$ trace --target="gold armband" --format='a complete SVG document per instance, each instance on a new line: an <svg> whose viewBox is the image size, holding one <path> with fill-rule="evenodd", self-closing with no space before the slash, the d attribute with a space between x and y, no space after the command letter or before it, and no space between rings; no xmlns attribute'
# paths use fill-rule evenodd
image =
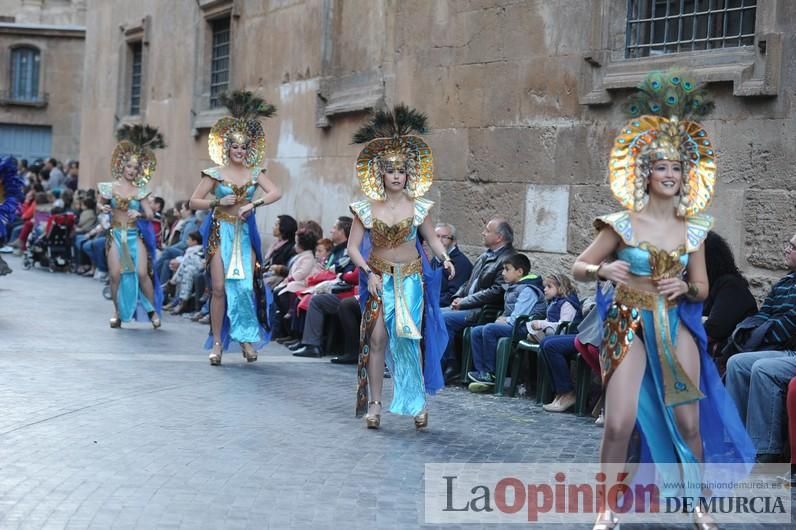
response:
<svg viewBox="0 0 796 530"><path fill-rule="evenodd" d="M265 204L265 202L263 198L260 198L252 202L254 208L257 208Z"/></svg>
<svg viewBox="0 0 796 530"><path fill-rule="evenodd" d="M687 295L693 298L697 297L699 294L699 286L695 283L688 282L687 284L688 288Z"/></svg>
<svg viewBox="0 0 796 530"><path fill-rule="evenodd" d="M585 271L587 279L592 281L596 281L600 279L598 275L599 271L603 264L596 265L592 264L586 264Z"/></svg>

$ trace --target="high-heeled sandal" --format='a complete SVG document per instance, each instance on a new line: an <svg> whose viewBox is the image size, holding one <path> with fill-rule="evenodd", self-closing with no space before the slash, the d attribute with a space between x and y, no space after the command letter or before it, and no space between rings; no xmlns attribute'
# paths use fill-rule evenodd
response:
<svg viewBox="0 0 796 530"><path fill-rule="evenodd" d="M619 519L611 510L607 510L607 511L599 513L596 521L593 527L593 530L619 530L620 526Z"/></svg>
<svg viewBox="0 0 796 530"><path fill-rule="evenodd" d="M220 353L211 352L208 358L211 366L217 366L221 364L221 360L223 351L218 352ZM221 342L215 342L213 346L219 346L220 350Z"/></svg>
<svg viewBox="0 0 796 530"><path fill-rule="evenodd" d="M375 415L367 414L365 418L366 425L368 429L378 429L380 425L380 413ZM368 405L373 405L378 404L380 408L383 402L380 401L369 401Z"/></svg>
<svg viewBox="0 0 796 530"><path fill-rule="evenodd" d="M247 362L252 362L257 361L258 357L257 352L253 348L250 343L242 343L241 346L242 354L244 358Z"/></svg>
<svg viewBox="0 0 796 530"><path fill-rule="evenodd" d="M702 510L700 506L696 506L694 512L694 526L696 530L718 530L719 528L718 524L707 514Z"/></svg>
<svg viewBox="0 0 796 530"><path fill-rule="evenodd" d="M120 318L118 317L113 317L109 319L109 324L111 328L121 328L122 323Z"/></svg>
<svg viewBox="0 0 796 530"><path fill-rule="evenodd" d="M414 417L415 426L417 430L422 429L428 426L428 412L429 411L425 410Z"/></svg>
<svg viewBox="0 0 796 530"><path fill-rule="evenodd" d="M153 311L148 314L151 323L154 329L157 329L161 327L161 321L159 317L156 312Z"/></svg>

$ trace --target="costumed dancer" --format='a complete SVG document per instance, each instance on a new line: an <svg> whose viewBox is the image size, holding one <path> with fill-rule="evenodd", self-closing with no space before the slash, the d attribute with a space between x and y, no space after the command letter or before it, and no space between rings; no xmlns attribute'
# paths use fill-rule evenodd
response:
<svg viewBox="0 0 796 530"><path fill-rule="evenodd" d="M0 244L3 243L8 233L8 227L15 219L19 211L19 207L24 197L22 180L17 175L17 163L13 157L3 156L0 159ZM0 255L0 276L8 274L12 272L12 270Z"/></svg>
<svg viewBox="0 0 796 530"><path fill-rule="evenodd" d="M112 296L115 312L110 321L110 328L120 328L122 323L134 319L143 320L145 314L156 330L161 326L160 318L163 296L153 263L156 248L154 230L150 221L154 218L149 199L150 191L146 188L156 168L156 158L152 149L166 147L163 138L156 128L138 125L122 127L117 133L118 142L112 154L111 172L115 181L98 183L98 200L103 211L111 213L111 224L106 241L106 251Z"/></svg>
<svg viewBox="0 0 796 530"><path fill-rule="evenodd" d="M600 358L605 400L605 428L599 457L609 481L625 470L631 437L638 430L640 463L679 463L682 476L674 479L693 485L710 478L707 464L739 463L743 474L754 461L755 450L707 352L705 331L701 322L702 302L709 294L703 243L714 220L701 212L711 203L716 175L716 153L702 125L692 119L706 114L714 107L695 81L679 71L650 73L626 108L632 117L616 138L610 159L609 176L611 190L625 210L596 218L597 237L575 262L572 271L577 280L608 280L618 285L612 297L598 291L598 307L605 326ZM604 530L616 527L619 518L611 510L600 513L594 528ZM697 528L717 528L709 516L697 508L693 517ZM684 495L698 497L707 493L687 486ZM656 472L664 473L665 466L655 466Z"/></svg>
<svg viewBox="0 0 796 530"><path fill-rule="evenodd" d="M209 360L211 365L220 365L223 351L229 347L230 341L237 341L247 362L257 361L257 349L267 344L270 338L267 309L270 292L262 284L259 270L262 263L261 242L255 221L254 208L273 203L281 197L281 192L268 178L262 165L266 144L265 134L258 116L269 117L275 114L276 108L250 92L237 91L220 96L220 101L229 109L232 116L219 119L211 129L208 144L210 158L219 166L203 170L201 180L190 200L191 209L211 209L200 230L203 237L206 263L211 275L211 330L204 347L211 350ZM264 196L253 200L258 186L265 192ZM207 199L209 193L213 198Z"/></svg>
<svg viewBox="0 0 796 530"><path fill-rule="evenodd" d="M432 270L420 240L419 233L442 263L450 278L455 274L453 263L436 237L429 213L433 202L422 197L432 185L433 163L431 150L422 138L416 135L426 132L426 116L403 105L398 105L391 111L376 112L371 121L355 134L354 143L367 143L357 158L356 169L361 188L367 199L355 202L349 207L355 216L348 243L349 256L360 271L360 302L362 311L356 416L366 413L367 428L378 428L380 424L385 357L394 381L394 393L390 408L391 413L414 416L415 428L425 428L428 423L426 393L432 394L444 386L440 363L447 341L447 333L439 308L441 270Z"/></svg>

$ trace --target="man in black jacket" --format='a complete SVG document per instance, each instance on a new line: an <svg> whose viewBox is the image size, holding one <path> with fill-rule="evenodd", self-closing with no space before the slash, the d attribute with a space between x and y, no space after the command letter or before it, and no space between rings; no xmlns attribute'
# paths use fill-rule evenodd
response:
<svg viewBox="0 0 796 530"><path fill-rule="evenodd" d="M458 290L470 276L473 266L469 259L459 250L456 244L456 231L453 225L446 223L438 223L435 229L436 236L440 241L453 262L456 272L455 278L451 280L443 273L442 278L440 296L440 307L444 308L449 306ZM436 267L441 267L442 264L436 256L432 261Z"/></svg>
<svg viewBox="0 0 796 530"><path fill-rule="evenodd" d="M445 378L449 379L456 374L454 344L455 336L466 328L476 324L480 309L487 305L502 307L504 291L504 281L502 276L503 262L506 258L516 252L513 246L514 230L505 218L494 218L487 223L482 235L487 250L475 262L471 275L456 293L449 308L442 310L449 336L448 346L443 357L443 365L445 369Z"/></svg>

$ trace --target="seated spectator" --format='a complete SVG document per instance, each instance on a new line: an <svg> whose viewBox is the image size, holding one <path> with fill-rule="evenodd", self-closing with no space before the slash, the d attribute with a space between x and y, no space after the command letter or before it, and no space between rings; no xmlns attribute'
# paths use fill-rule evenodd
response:
<svg viewBox="0 0 796 530"><path fill-rule="evenodd" d="M92 276L96 279L103 280L107 277L107 258L105 254L105 245L106 239L105 235L111 224L110 214L100 212L97 217L97 224L90 231L86 233L86 237L81 245L80 250L88 256L91 263L91 268L81 274L84 276Z"/></svg>
<svg viewBox="0 0 796 530"><path fill-rule="evenodd" d="M39 234L43 232L50 215L51 210L53 206L53 202L50 195L45 192L37 192L35 195L35 208L31 219L23 225L19 235L19 247L15 254L19 255L27 249L27 242L31 232L38 231Z"/></svg>
<svg viewBox="0 0 796 530"><path fill-rule="evenodd" d="M728 358L722 353L732 332L741 321L757 311L757 304L748 287L748 283L736 266L732 252L726 241L716 233L710 230L705 241L705 254L710 293L704 303L703 310L704 325L708 338L708 350L715 360L721 376L725 373Z"/></svg>
<svg viewBox="0 0 796 530"><path fill-rule="evenodd" d="M362 315L355 295L359 277L358 271L352 270L342 275L342 280L352 287L339 293L316 292L311 298L307 312L300 341L295 346L290 348L294 356L301 357L321 357L324 353L321 348L322 337L326 319L337 315L347 330L343 335L344 343L344 352L341 356L333 358L332 362L336 364L352 364L357 361L359 336L358 326L348 337L349 330L345 323L350 324L355 318L358 324ZM355 301L350 307L343 304L350 299Z"/></svg>
<svg viewBox="0 0 796 530"><path fill-rule="evenodd" d="M331 253L333 246L332 240L324 238L319 240L315 248L315 258L317 263L320 268L327 269L327 262Z"/></svg>
<svg viewBox="0 0 796 530"><path fill-rule="evenodd" d="M295 235L298 229L298 225L295 219L288 215L279 215L273 229L273 234L276 239L269 248L264 257L263 270L265 274L266 282L272 287L278 285L287 275L288 270L287 266L290 261L295 255Z"/></svg>
<svg viewBox="0 0 796 530"><path fill-rule="evenodd" d="M583 354L584 347L588 345L595 349L599 349L602 339L602 322L599 317L599 313L592 304L591 309L582 320L579 325L577 334L553 335L544 337L540 344L540 351L550 375L555 396L552 402L543 405L543 409L549 412L566 412L576 403L576 396L570 374L569 361L574 360L579 352ZM599 364L593 364L587 360L593 360L590 355L583 355L592 369L599 374Z"/></svg>
<svg viewBox="0 0 796 530"><path fill-rule="evenodd" d="M278 312L282 319L289 320L293 315L291 311L297 292L305 288L307 278L320 270L314 258L314 249L318 240L317 231L311 228L300 228L295 237L295 249L297 254L292 261L288 275L274 290L277 302Z"/></svg>
<svg viewBox="0 0 796 530"><path fill-rule="evenodd" d="M186 311L193 287L194 283L194 276L197 272L201 272L205 266L205 261L203 253L202 238L200 232L194 231L187 236L188 245L180 263L172 278L169 280L169 284L175 286L175 295L172 302L163 308L170 309L172 314L180 314Z"/></svg>
<svg viewBox="0 0 796 530"><path fill-rule="evenodd" d="M487 305L503 306L504 284L502 273L504 260L516 252L513 246L513 230L508 221L502 218L494 218L487 223L482 235L487 250L477 259L470 276L455 294L450 306L442 311L449 337L449 342L442 360L446 382L458 374L454 347L455 337L468 327L475 325L481 308Z"/></svg>
<svg viewBox="0 0 796 530"><path fill-rule="evenodd" d="M473 266L469 259L460 250L456 244L456 230L453 225L446 223L440 223L435 227L435 232L437 237L445 248L447 253L453 262L456 273L451 281L446 273L442 275L440 298L440 307L449 307L456 293L470 276L472 272ZM442 264L436 256L432 260L433 267L442 267Z"/></svg>
<svg viewBox="0 0 796 530"><path fill-rule="evenodd" d="M544 295L547 302L546 319L532 320L527 323L529 335L528 340L539 342L546 336L555 334L556 329L560 323L577 321L581 320L581 304L571 280L565 274L553 274L546 277L544 281Z"/></svg>
<svg viewBox="0 0 796 530"><path fill-rule="evenodd" d="M171 260L183 255L188 245L187 240L189 234L199 229L196 212L190 208L189 201L179 201L177 206L180 218L174 231L179 235L172 234L172 241L177 237L180 239L163 249L155 262L155 266L158 272L158 277L160 282L165 283L170 279L173 270L170 264Z"/></svg>
<svg viewBox="0 0 796 530"><path fill-rule="evenodd" d="M787 397L787 413L789 430L790 452L790 464L791 462L790 472L787 476L783 477L787 484L792 488L796 487L796 377L793 377L788 384Z"/></svg>
<svg viewBox="0 0 796 530"><path fill-rule="evenodd" d="M530 261L525 255L517 253L507 257L503 262L504 298L504 308L496 322L473 327L471 333L471 346L472 358L475 370L467 373L467 378L475 384L494 386L495 380L496 346L499 338L512 336L515 319L522 315L540 314L544 311L545 305L540 276L530 273ZM471 388L472 391L481 391L480 386Z"/></svg>
<svg viewBox="0 0 796 530"><path fill-rule="evenodd" d="M349 272L355 268L348 255L347 245L353 219L347 216L340 216L330 230L330 235L333 247L327 260L325 268L333 268L335 273L339 274Z"/></svg>
<svg viewBox="0 0 796 530"><path fill-rule="evenodd" d="M73 242L76 264L77 267L76 272L82 274L91 269L90 265L87 265L88 257L82 249L82 245L88 238L88 233L97 225L96 202L94 198L86 198L82 200L83 206L75 228Z"/></svg>
<svg viewBox="0 0 796 530"><path fill-rule="evenodd" d="M748 351L730 357L727 364L726 381L727 390L737 406L741 418L757 450L758 460L762 462L775 462L781 457L783 433L782 419L784 415L785 389L791 379L796 376L796 235L784 246L785 263L791 272L773 286L763 305L757 313L741 322L732 335L732 341Z"/></svg>

